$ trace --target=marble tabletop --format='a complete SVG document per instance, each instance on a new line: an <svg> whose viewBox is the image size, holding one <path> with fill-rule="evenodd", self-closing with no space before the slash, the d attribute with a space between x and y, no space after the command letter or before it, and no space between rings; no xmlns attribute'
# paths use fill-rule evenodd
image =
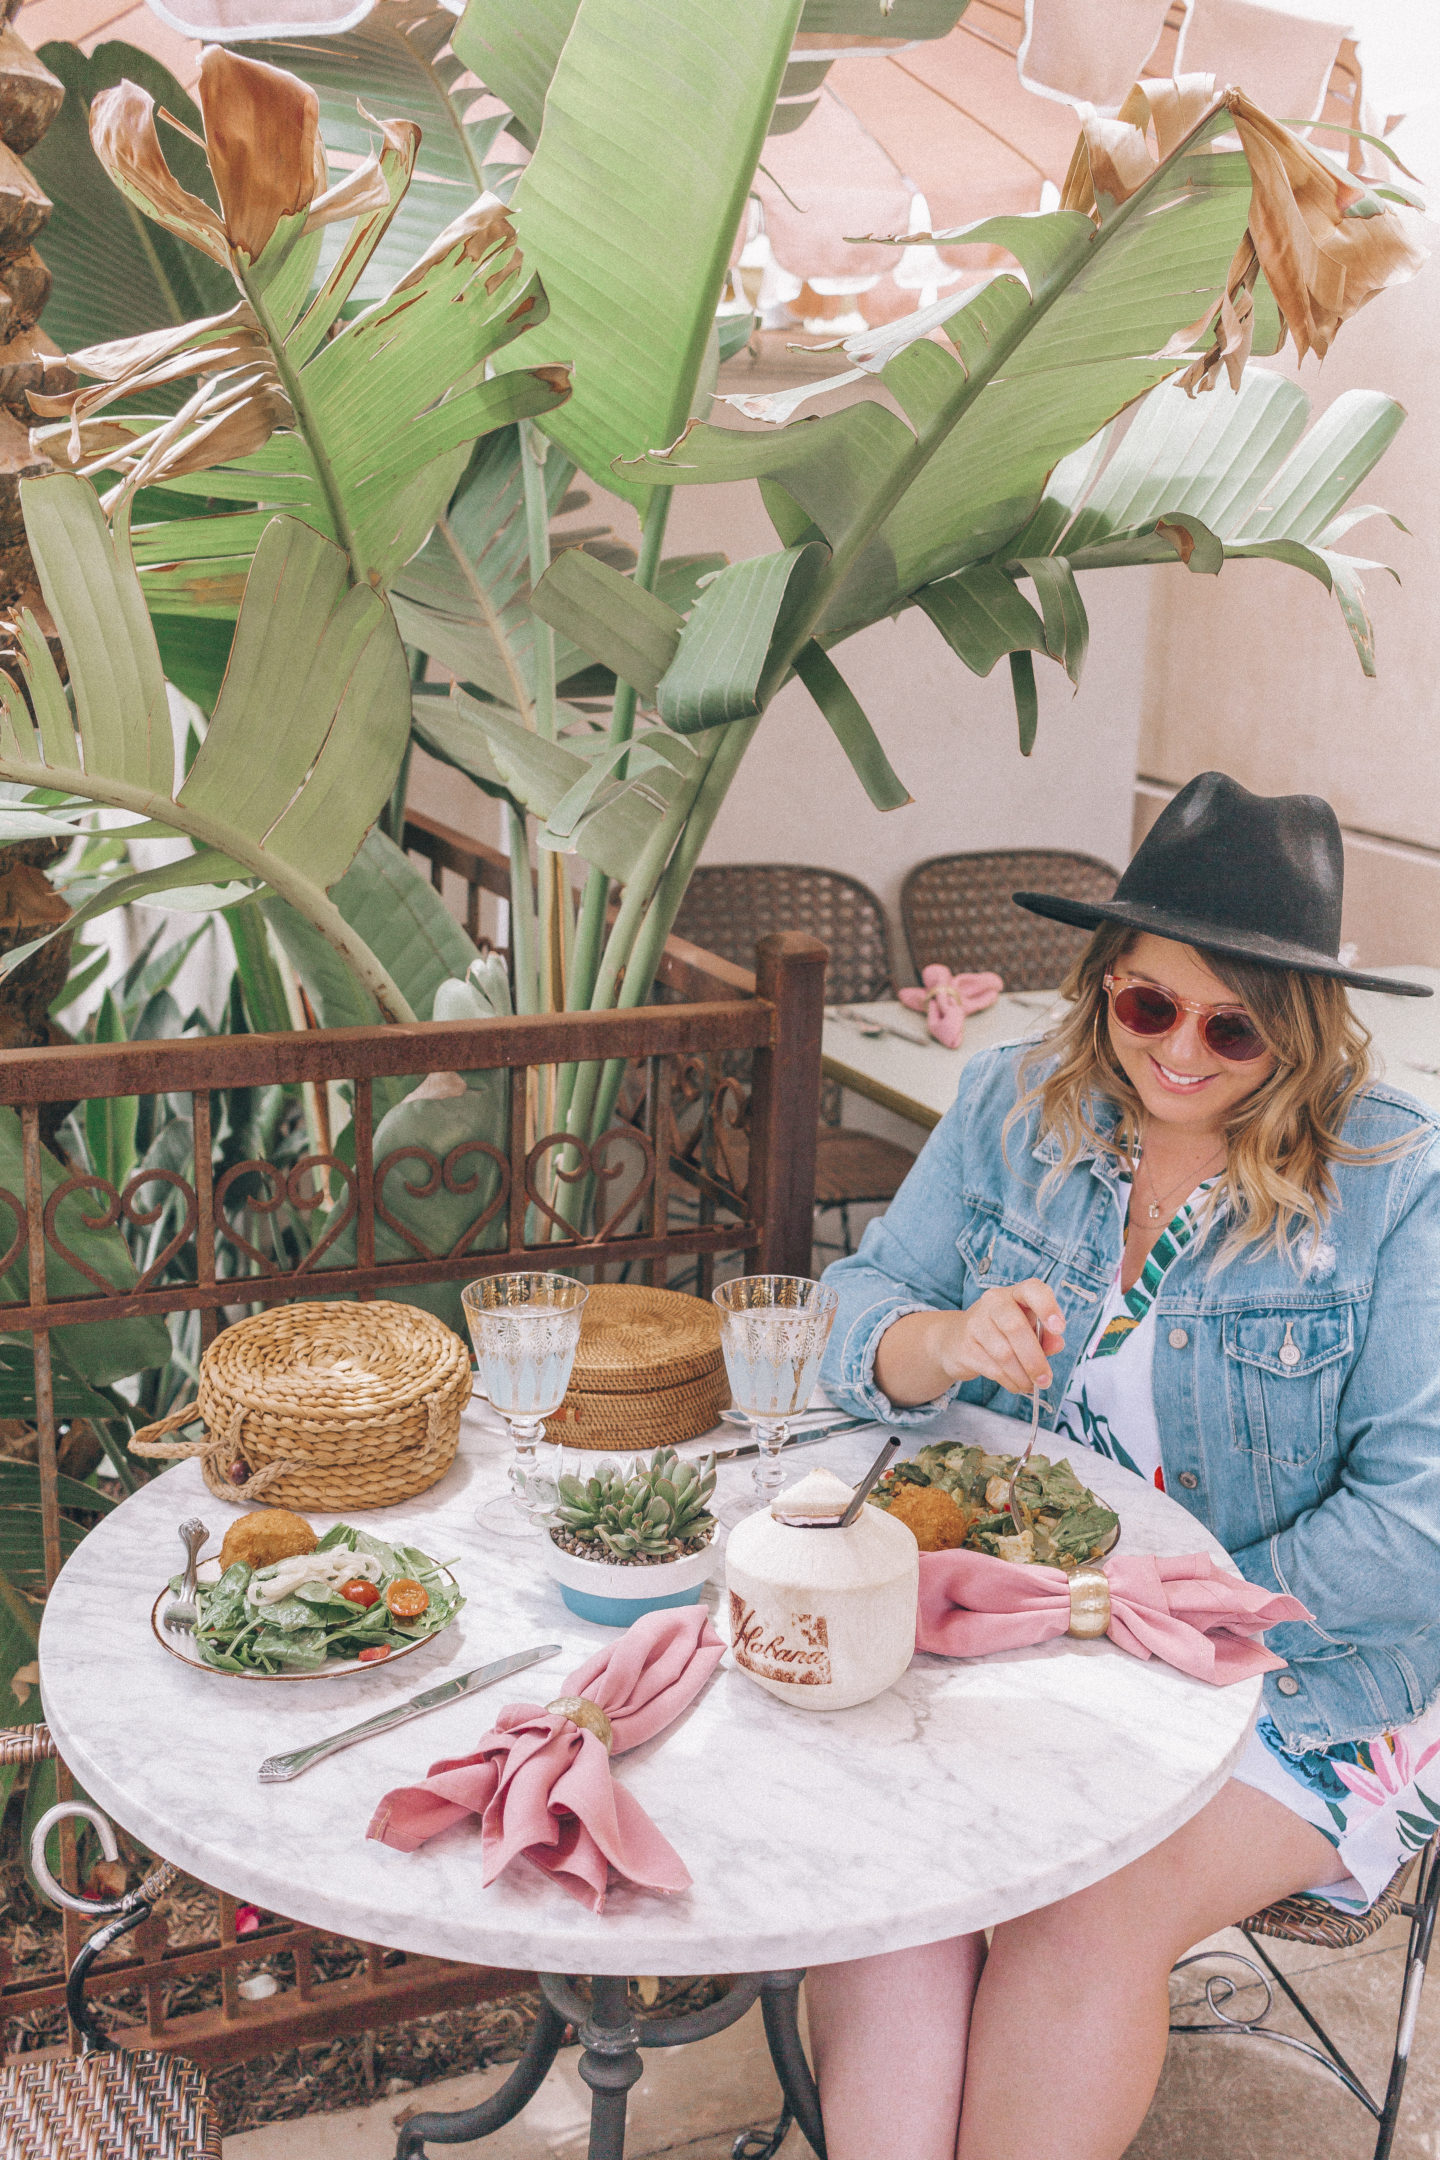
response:
<svg viewBox="0 0 1440 2160"><path fill-rule="evenodd" d="M911 1122L930 1128L937 1124L953 1102L965 1063L979 1051L1041 1033L1059 1007L1058 992L1003 993L993 1005L968 1017L960 1049L951 1051L928 1034L923 1016L892 1000L827 1009L822 1036L823 1068L826 1076Z"/></svg>
<svg viewBox="0 0 1440 2160"><path fill-rule="evenodd" d="M911 1946L1002 1920L1085 1886L1156 1844L1219 1788L1242 1749L1259 1701L1258 1680L1218 1690L1100 1642L1067 1640L969 1662L919 1656L898 1686L868 1704L835 1713L804 1712L771 1698L726 1661L698 1703L662 1736L617 1760L616 1769L691 1868L693 1889L669 1899L619 1886L596 1917L522 1864L482 1891L475 1830L461 1825L410 1856L365 1840L365 1825L383 1791L476 1744L505 1701L550 1701L568 1672L615 1633L574 1619L540 1571L531 1542L488 1538L472 1514L500 1479L504 1447L483 1405L467 1413L460 1457L431 1492L361 1519L454 1563L469 1602L456 1625L393 1670L299 1685L268 1685L190 1668L166 1653L149 1627L150 1604L177 1560L176 1525L197 1510L218 1539L237 1510L211 1497L192 1462L175 1465L102 1520L67 1563L47 1603L39 1652L44 1709L63 1757L92 1797L129 1831L206 1882L304 1922L396 1948L497 1966L569 1972L682 1974L782 1969ZM265 1756L315 1741L443 1678L549 1638L564 1655L321 1763L290 1785L260 1785L255 1772ZM1086 1481L1121 1512L1123 1552L1218 1550L1194 1519L1132 1474L1092 1454L1069 1450ZM866 1428L797 1453L796 1473L823 1460L853 1478L875 1453L876 1431ZM957 1405L935 1427L945 1433L1015 1443L1015 1424ZM749 1463L724 1468L725 1482L748 1476Z"/></svg>

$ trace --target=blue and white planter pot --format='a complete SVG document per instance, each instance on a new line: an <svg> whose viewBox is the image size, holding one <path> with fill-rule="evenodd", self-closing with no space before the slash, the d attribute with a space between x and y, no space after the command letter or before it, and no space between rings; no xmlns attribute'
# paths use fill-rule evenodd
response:
<svg viewBox="0 0 1440 2160"><path fill-rule="evenodd" d="M567 1607L581 1618L606 1626L627 1627L644 1613L698 1602L703 1584L710 1575L716 1554L714 1538L704 1548L674 1560L636 1567L583 1559L559 1547L547 1533L544 1537L545 1564Z"/></svg>

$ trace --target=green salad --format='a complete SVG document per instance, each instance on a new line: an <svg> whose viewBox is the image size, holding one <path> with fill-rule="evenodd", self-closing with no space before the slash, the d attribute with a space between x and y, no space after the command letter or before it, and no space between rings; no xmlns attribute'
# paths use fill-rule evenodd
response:
<svg viewBox="0 0 1440 2160"><path fill-rule="evenodd" d="M442 1629L466 1602L439 1564L415 1547L394 1544L345 1524L337 1524L321 1538L312 1552L256 1568L242 1561L229 1566L218 1582L198 1587L199 1618L193 1639L202 1661L220 1671L269 1675L318 1671L328 1664L353 1661L380 1663L395 1651Z"/></svg>

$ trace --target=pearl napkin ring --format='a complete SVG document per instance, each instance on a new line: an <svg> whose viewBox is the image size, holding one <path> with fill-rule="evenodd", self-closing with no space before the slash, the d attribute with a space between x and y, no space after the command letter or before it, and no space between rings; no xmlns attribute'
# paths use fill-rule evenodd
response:
<svg viewBox="0 0 1440 2160"><path fill-rule="evenodd" d="M559 1697L545 1706L547 1714L556 1714L598 1738L608 1754L613 1750L614 1734L610 1719L602 1707L587 1697ZM1107 1625L1108 1621L1108 1594L1107 1590Z"/></svg>
<svg viewBox="0 0 1440 2160"><path fill-rule="evenodd" d="M1100 1568L1080 1566L1069 1575L1070 1618L1067 1632L1073 1637L1088 1639L1103 1637L1108 1631L1111 1620L1111 1599L1108 1579Z"/></svg>

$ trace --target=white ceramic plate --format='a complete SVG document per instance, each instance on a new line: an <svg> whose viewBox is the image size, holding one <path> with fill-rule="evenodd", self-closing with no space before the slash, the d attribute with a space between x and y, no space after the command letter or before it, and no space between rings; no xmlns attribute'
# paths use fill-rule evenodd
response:
<svg viewBox="0 0 1440 2160"><path fill-rule="evenodd" d="M163 1649L181 1662L219 1678L292 1683L323 1680L390 1669L397 1661L430 1643L453 1622L456 1612L441 1626L399 1648L392 1648L388 1658L362 1663L357 1659L331 1660L315 1671L268 1674L253 1671L229 1672L208 1664L198 1653L192 1633L171 1633L162 1626L161 1613L172 1594L168 1580L154 1601L150 1615L152 1632ZM219 1580L219 1561L213 1559L200 1563L199 1579L212 1584ZM455 1578L450 1569L441 1565L437 1571L454 1586Z"/></svg>

